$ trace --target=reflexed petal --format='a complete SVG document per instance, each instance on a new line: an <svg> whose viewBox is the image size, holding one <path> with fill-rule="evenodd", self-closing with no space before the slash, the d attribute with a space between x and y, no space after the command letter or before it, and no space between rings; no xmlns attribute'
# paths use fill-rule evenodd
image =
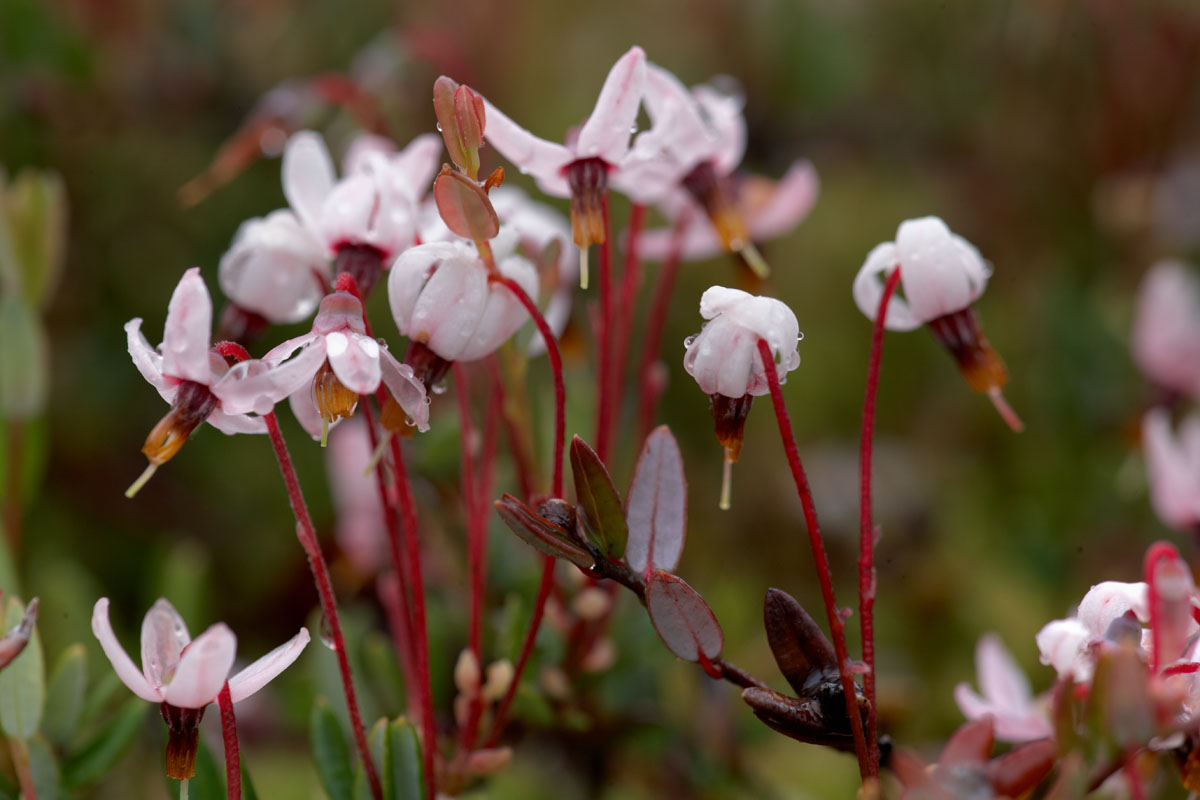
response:
<svg viewBox="0 0 1200 800"><path fill-rule="evenodd" d="M429 279L414 306L407 333L410 338L424 343L438 355L447 360L457 360L470 341L479 322L489 292L486 267L476 258L460 256L444 260Z"/></svg>
<svg viewBox="0 0 1200 800"><path fill-rule="evenodd" d="M322 137L311 131L301 131L290 138L283 154L281 170L284 194L292 208L306 227L315 234L319 231L323 206L335 183L334 165Z"/></svg>
<svg viewBox="0 0 1200 800"><path fill-rule="evenodd" d="M1132 352L1139 367L1150 379L1163 386L1192 396L1200 396L1200 281L1188 267L1178 261L1163 261L1153 266L1143 279L1136 304L1132 340Z"/></svg>
<svg viewBox="0 0 1200 800"><path fill-rule="evenodd" d="M275 324L289 324L309 316L325 292L324 284L329 281L330 263L324 248L290 210L279 210L262 219L251 219L241 225L230 248L220 259L219 280L222 291L241 308L260 314Z"/></svg>
<svg viewBox="0 0 1200 800"><path fill-rule="evenodd" d="M315 332L310 332L285 341L268 351L261 360L269 364L278 365L290 357L298 350L311 345L324 352L324 337Z"/></svg>
<svg viewBox="0 0 1200 800"><path fill-rule="evenodd" d="M164 683L164 676L169 676L176 666L184 648L191 640L185 622L172 605L165 598L160 598L145 615L141 631L141 654L144 676L152 687L161 687Z"/></svg>
<svg viewBox="0 0 1200 800"><path fill-rule="evenodd" d="M699 306L700 314L704 319L711 320L720 314L730 311L738 304L753 298L750 294L742 290L718 286L710 286L702 295Z"/></svg>
<svg viewBox="0 0 1200 800"><path fill-rule="evenodd" d="M331 367L340 382L352 391L360 395L371 394L378 388L381 379L380 364L380 347L377 341L365 335L348 330L331 332L326 335L326 354Z"/></svg>
<svg viewBox="0 0 1200 800"><path fill-rule="evenodd" d="M412 315L421 294L434 268L442 261L462 254L462 250L457 244L449 242L436 242L409 248L398 257L389 271L388 282L388 297L393 316L401 334L412 338Z"/></svg>
<svg viewBox="0 0 1200 800"><path fill-rule="evenodd" d="M228 680L231 701L236 703L255 693L278 675L296 660L310 640L310 636L306 628L301 628L296 636L257 660Z"/></svg>
<svg viewBox="0 0 1200 800"><path fill-rule="evenodd" d="M1080 603L1076 618L1089 630L1093 637L1104 637L1113 621L1132 611L1140 623L1147 623L1149 619L1146 584L1141 582L1133 583L1106 581L1093 586L1084 597Z"/></svg>
<svg viewBox="0 0 1200 800"><path fill-rule="evenodd" d="M310 346L301 350L300 355L277 365L256 359L242 362L233 366L211 389L221 402L220 410L227 414L244 414L253 413L264 415L271 412L274 406L307 383L311 381L325 359L323 348Z"/></svg>
<svg viewBox="0 0 1200 800"><path fill-rule="evenodd" d="M523 174L528 173L540 179L557 177L562 168L575 159L574 154L564 146L538 138L514 122L484 98L486 120L485 137L499 153L515 165Z"/></svg>
<svg viewBox="0 0 1200 800"><path fill-rule="evenodd" d="M325 240L335 247L350 244L371 246L381 251L385 262L406 245L411 244L415 233L414 213L403 200L384 190L381 184L382 177L360 173L342 180L334 188L327 198L322 210L320 230Z"/></svg>
<svg viewBox="0 0 1200 800"><path fill-rule="evenodd" d="M141 331L142 319L136 318L126 323L125 328L127 335L128 351L135 365L144 378L156 388L162 390L168 387L162 373L162 357L155 349L151 347Z"/></svg>
<svg viewBox="0 0 1200 800"><path fill-rule="evenodd" d="M430 133L417 136L400 152L392 158L390 175L394 188L415 202L429 191L441 163L443 151L443 142L441 136Z"/></svg>
<svg viewBox="0 0 1200 800"><path fill-rule="evenodd" d="M468 361L480 359L495 351L529 320L528 313L518 298L503 285L491 284L482 312L478 317L473 334L460 353L457 360ZM537 298L539 281L536 269L531 262L521 256L510 256L499 263L499 270L501 274L514 280L532 298Z"/></svg>
<svg viewBox="0 0 1200 800"><path fill-rule="evenodd" d="M967 720L975 721L990 715L994 717L996 712L994 705L979 695L966 683L959 683L954 690L954 698L960 710Z"/></svg>
<svg viewBox="0 0 1200 800"><path fill-rule="evenodd" d="M373 167L373 162L380 158L386 159L396 155L396 145L391 139L379 135L366 133L356 136L346 149L342 163L342 174L348 176L356 173L370 171Z"/></svg>
<svg viewBox="0 0 1200 800"><path fill-rule="evenodd" d="M1055 620L1046 625L1036 634L1035 639L1040 652L1040 663L1052 666L1061 678L1072 677L1078 681L1087 681L1092 674L1093 666L1086 657L1086 647L1093 637L1088 628L1076 619L1070 618L1063 620Z"/></svg>
<svg viewBox="0 0 1200 800"><path fill-rule="evenodd" d="M424 384L416 378L411 367L400 363L386 350L382 350L380 363L382 378L391 394L412 420L419 431L427 431L429 427L429 403Z"/></svg>
<svg viewBox="0 0 1200 800"><path fill-rule="evenodd" d="M322 419L316 405L311 386L300 389L289 397L289 404L296 419L308 434L315 440L320 440L322 435ZM331 429L340 423L341 419L333 421L329 427Z"/></svg>
<svg viewBox="0 0 1200 800"><path fill-rule="evenodd" d="M790 231L808 215L815 204L819 191L819 178L810 161L802 160L794 163L776 185L766 205L747 218L751 238L757 241L774 238Z"/></svg>
<svg viewBox="0 0 1200 800"><path fill-rule="evenodd" d="M169 704L181 708L201 708L214 700L227 679L236 654L236 637L225 624L217 623L193 640L183 653L173 676L163 689L164 700Z"/></svg>
<svg viewBox="0 0 1200 800"><path fill-rule="evenodd" d="M219 409L213 412L206 421L215 428L228 435L241 434L262 434L267 432L266 424L264 420L258 417L253 417L242 414L227 414Z"/></svg>
<svg viewBox="0 0 1200 800"><path fill-rule="evenodd" d="M653 126L645 142L656 144L686 172L698 164L713 157L716 151L716 139L700 112L699 106L692 94L673 74L655 64L648 64L646 74L645 104Z"/></svg>
<svg viewBox="0 0 1200 800"><path fill-rule="evenodd" d="M198 269L194 267L186 271L173 293L169 305L164 331L162 366L164 375L174 378L190 380L207 385L211 382L211 372L209 364L209 351L211 343L212 307L210 296Z"/></svg>
<svg viewBox="0 0 1200 800"><path fill-rule="evenodd" d="M637 118L646 78L646 55L640 47L634 46L617 61L609 72L592 113L580 130L576 146L576 155L581 158L596 157L611 163L619 161L628 150L630 137Z"/></svg>
<svg viewBox="0 0 1200 800"><path fill-rule="evenodd" d="M852 291L854 299L861 312L873 321L876 317L884 288L884 275L898 265L897 256L894 244L890 242L878 245L870 251L864 264L856 276ZM885 319L885 327L890 330L899 331L909 331L920 327L922 320L916 317L905 298L896 293L889 303Z"/></svg>
<svg viewBox="0 0 1200 800"><path fill-rule="evenodd" d="M1023 710L1029 706L1032 700L1032 692L1027 679L998 636L986 633L978 642L975 656L977 673L980 689L991 702L1004 709L1011 711Z"/></svg>
<svg viewBox="0 0 1200 800"><path fill-rule="evenodd" d="M1144 416L1142 428L1142 438L1153 507L1156 513L1165 524L1180 531L1188 531L1200 521L1200 437L1196 433L1200 417L1191 417L1185 423L1178 440L1171 431L1170 412L1163 408L1154 408Z"/></svg>
<svg viewBox="0 0 1200 800"><path fill-rule="evenodd" d="M136 695L145 700L156 703L161 702L162 696L148 683L144 674L136 667L115 636L109 620L109 598L101 598L95 603L92 620L92 630L121 681Z"/></svg>
<svg viewBox="0 0 1200 800"><path fill-rule="evenodd" d="M729 175L740 165L745 153L747 135L745 118L743 113L744 97L724 92L710 85L700 85L692 89L693 96L703 111L710 127L714 141L713 162L717 175Z"/></svg>

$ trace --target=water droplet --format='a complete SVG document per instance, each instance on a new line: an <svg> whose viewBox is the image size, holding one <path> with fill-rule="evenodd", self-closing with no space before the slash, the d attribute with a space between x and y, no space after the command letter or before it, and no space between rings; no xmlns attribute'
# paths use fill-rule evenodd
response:
<svg viewBox="0 0 1200 800"><path fill-rule="evenodd" d="M636 124L635 124L630 127L629 132L632 136L632 134L636 134L638 130L638 128Z"/></svg>
<svg viewBox="0 0 1200 800"><path fill-rule="evenodd" d="M803 332L799 332L797 339L797 342L803 341L805 337L805 335Z"/></svg>
<svg viewBox="0 0 1200 800"><path fill-rule="evenodd" d="M439 133L443 132L442 124L439 122L436 124L436 128Z"/></svg>
<svg viewBox="0 0 1200 800"><path fill-rule="evenodd" d="M444 394L447 390L447 385L444 380L436 383L431 387L432 394L440 395Z"/></svg>
<svg viewBox="0 0 1200 800"><path fill-rule="evenodd" d="M406 416L405 422L408 427L415 427L416 423L414 419L410 416Z"/></svg>
<svg viewBox="0 0 1200 800"><path fill-rule="evenodd" d="M684 343L685 348L690 348L696 340L697 335L691 335L685 338Z"/></svg>
<svg viewBox="0 0 1200 800"><path fill-rule="evenodd" d="M423 397L424 403L427 405L431 405L431 398L427 395Z"/></svg>
<svg viewBox="0 0 1200 800"><path fill-rule="evenodd" d="M320 638L323 644L329 649L336 652L338 648L333 636L331 628L326 617L322 614L320 622Z"/></svg>

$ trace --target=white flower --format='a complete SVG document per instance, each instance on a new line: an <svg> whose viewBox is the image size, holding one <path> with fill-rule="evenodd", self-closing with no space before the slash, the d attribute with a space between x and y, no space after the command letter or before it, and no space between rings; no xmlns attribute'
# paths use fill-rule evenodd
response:
<svg viewBox="0 0 1200 800"><path fill-rule="evenodd" d="M220 259L219 280L222 291L241 308L260 315L275 324L290 324L309 316L325 293L330 276L330 264L324 247L290 210L278 210L263 218L254 218L241 225L230 248Z"/></svg>
<svg viewBox="0 0 1200 800"><path fill-rule="evenodd" d="M1132 337L1132 350L1135 361L1144 374L1161 387L1186 395L1200 398L1200 281L1188 267L1178 261L1161 261L1151 268L1143 279L1137 300Z"/></svg>
<svg viewBox="0 0 1200 800"><path fill-rule="evenodd" d="M1142 437L1146 460L1153 508L1163 523L1181 532L1200 531L1200 415L1193 414L1182 422L1177 436L1172 436L1170 414L1165 408L1154 408L1145 415L1142 428Z"/></svg>
<svg viewBox="0 0 1200 800"><path fill-rule="evenodd" d="M801 362L797 347L799 328L795 315L784 303L773 298L754 296L740 290L714 286L707 289L700 300L700 314L708 320L701 332L686 343L684 367L696 380L705 393L737 398L748 394L757 396L769 393L769 386L757 345L759 338L766 340L774 355L781 384L786 373L797 368Z"/></svg>

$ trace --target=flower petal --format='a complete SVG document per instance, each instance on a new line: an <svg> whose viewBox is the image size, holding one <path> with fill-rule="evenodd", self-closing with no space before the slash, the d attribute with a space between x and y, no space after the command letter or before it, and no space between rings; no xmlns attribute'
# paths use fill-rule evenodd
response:
<svg viewBox="0 0 1200 800"><path fill-rule="evenodd" d="M424 432L429 429L429 401L424 384L416 378L411 367L400 363L386 349L381 352L380 363L382 378L395 400L412 420L419 431Z"/></svg>
<svg viewBox="0 0 1200 800"><path fill-rule="evenodd" d="M864 315L871 320L875 319L882 299L884 287L884 275L889 274L898 264L895 245L889 241L872 248L854 281L852 291L855 302ZM909 331L920 327L923 321L916 317L905 298L895 294L889 303L885 319L885 327L890 330L899 331Z"/></svg>
<svg viewBox="0 0 1200 800"><path fill-rule="evenodd" d="M646 109L653 126L651 130L638 136L640 145L652 145L664 151L685 173L700 163L713 157L716 152L716 138L701 114L699 106L691 92L670 72L654 64L648 64L646 69L645 98ZM641 160L647 161L649 153L644 151Z"/></svg>
<svg viewBox="0 0 1200 800"><path fill-rule="evenodd" d="M135 318L126 323L125 328L127 335L128 351L135 365L144 378L157 389L162 390L167 388L167 383L162 374L162 356L151 346L141 331L142 318Z"/></svg>
<svg viewBox="0 0 1200 800"><path fill-rule="evenodd" d="M1142 582L1130 583L1114 581L1105 581L1093 586L1081 601L1076 617L1089 631L1094 638L1104 637L1112 622L1132 611L1140 623L1149 622L1149 614L1146 584Z"/></svg>
<svg viewBox="0 0 1200 800"><path fill-rule="evenodd" d="M315 234L319 232L323 205L333 188L335 181L334 165L323 139L313 131L302 131L293 135L289 140L284 151L281 170L284 194L290 205L307 228Z"/></svg>
<svg viewBox="0 0 1200 800"><path fill-rule="evenodd" d="M174 674L163 690L164 699L168 704L181 708L202 708L214 700L227 679L236 654L236 636L224 623L217 623L193 640L183 652Z"/></svg>
<svg viewBox="0 0 1200 800"><path fill-rule="evenodd" d="M999 637L994 634L985 634L978 642L975 655L977 674L980 688L984 696L999 708L1012 712L1021 712L1027 709L1032 701L1032 692L1028 681Z"/></svg>
<svg viewBox="0 0 1200 800"><path fill-rule="evenodd" d="M1052 666L1061 678L1071 677L1080 682L1090 679L1094 666L1086 656L1086 647L1093 637L1086 626L1073 617L1062 620L1055 620L1047 624L1036 634L1035 639L1040 652L1040 663Z"/></svg>
<svg viewBox="0 0 1200 800"><path fill-rule="evenodd" d="M261 219L247 220L239 229L230 248L220 259L219 281L222 291L241 308L260 314L275 324L290 324L309 316L324 293L324 284L329 281L330 263L324 248L290 210L278 210Z"/></svg>
<svg viewBox="0 0 1200 800"><path fill-rule="evenodd" d="M348 330L326 333L326 352L329 363L339 381L349 389L360 395L372 394L378 387L381 379L380 362L380 347L377 341L365 335Z"/></svg>
<svg viewBox="0 0 1200 800"><path fill-rule="evenodd" d="M289 397L289 404L295 417L305 431L315 440L320 440L322 435L322 419L316 404L311 387L305 387L298 390ZM341 418L332 422L328 428L332 429L341 422Z"/></svg>
<svg viewBox="0 0 1200 800"><path fill-rule="evenodd" d="M1132 340L1132 351L1139 368L1156 383L1179 392L1200 396L1200 281L1182 262L1162 261L1153 266L1143 279L1136 304Z"/></svg>
<svg viewBox="0 0 1200 800"><path fill-rule="evenodd" d="M394 189L401 192L413 202L424 196L429 190L440 165L443 152L443 139L435 134L429 133L417 136L401 151L392 158L389 175Z"/></svg>
<svg viewBox="0 0 1200 800"><path fill-rule="evenodd" d="M1153 508L1163 523L1182 532L1190 531L1200 520L1200 437L1193 433L1200 422L1200 417L1190 418L1181 433L1189 432L1188 436L1175 437L1171 430L1170 412L1163 408L1153 408L1144 416L1142 427L1142 437Z"/></svg>
<svg viewBox="0 0 1200 800"><path fill-rule="evenodd" d="M491 284L482 310L477 319L473 334L460 353L458 361L471 361L483 358L495 351L529 320L528 312L514 294L502 285ZM501 274L514 280L532 299L538 296L538 275L536 269L530 261L520 256L511 256L501 261L498 267Z"/></svg>
<svg viewBox="0 0 1200 800"><path fill-rule="evenodd" d="M121 681L136 695L145 700L156 703L161 702L163 696L146 679L144 675L134 664L115 636L109 620L109 598L101 598L95 603L92 620L92 630Z"/></svg>
<svg viewBox="0 0 1200 800"><path fill-rule="evenodd" d="M966 308L983 292L990 271L977 250L960 237L954 235L939 217L925 217L903 221L899 227L895 241L896 257L902 268L901 278L907 303L914 316L923 322Z"/></svg>
<svg viewBox="0 0 1200 800"><path fill-rule="evenodd" d="M211 370L209 364L212 322L212 306L210 296L197 267L193 267L184 273L171 298L164 330L163 355L162 361L163 373L169 377L194 381L206 385L211 384Z"/></svg>
<svg viewBox="0 0 1200 800"><path fill-rule="evenodd" d="M264 415L272 411L273 407L313 378L325 359L323 348L310 346L302 349L297 357L276 365L269 362L254 359L236 364L212 386L212 391L220 401L220 410L227 414L245 414L252 413Z"/></svg>
<svg viewBox="0 0 1200 800"><path fill-rule="evenodd" d="M434 242L409 248L398 257L389 272L388 281L388 294L389 304L400 334L413 338L412 318L415 307L435 267L442 261L460 255L462 251L457 244L449 242Z"/></svg>
<svg viewBox="0 0 1200 800"><path fill-rule="evenodd" d="M236 703L255 693L294 662L310 641L310 635L306 628L302 628L293 638L261 657L229 679L229 686L231 701Z"/></svg>
<svg viewBox="0 0 1200 800"><path fill-rule="evenodd" d="M580 130L576 146L576 155L580 158L596 157L611 163L620 162L629 148L629 140L638 115L646 78L646 58L643 49L635 45L619 59L610 70L591 114Z"/></svg>
<svg viewBox="0 0 1200 800"><path fill-rule="evenodd" d="M266 425L263 419L242 414L227 414L217 408L206 421L221 432L228 435L241 434L261 434L267 432Z"/></svg>
<svg viewBox="0 0 1200 800"><path fill-rule="evenodd" d="M801 160L792 164L776 185L767 203L754 214L748 216L749 231L752 239L757 241L774 238L790 231L808 215L815 204L819 191L819 178L813 165L808 160Z"/></svg>
<svg viewBox="0 0 1200 800"><path fill-rule="evenodd" d="M150 685L157 688L164 684L164 675L170 675L177 665L182 651L191 640L185 622L172 605L165 598L159 598L144 617L141 633L141 656L144 676Z"/></svg>
<svg viewBox="0 0 1200 800"><path fill-rule="evenodd" d="M457 256L442 261L422 290L414 307L407 332L410 338L424 343L439 356L447 360L457 360L470 342L481 317L489 291L486 268L476 257Z"/></svg>
<svg viewBox="0 0 1200 800"><path fill-rule="evenodd" d="M738 167L744 157L747 135L745 118L743 112L744 100L742 96L722 91L711 85L701 85L692 88L692 94L708 122L714 141L713 164L718 175L728 175Z"/></svg>
<svg viewBox="0 0 1200 800"><path fill-rule="evenodd" d="M515 123L484 98L486 120L485 137L501 155L517 166L522 174L532 174L535 178L553 180L559 177L559 172L576 157L566 146L541 139Z"/></svg>
<svg viewBox="0 0 1200 800"><path fill-rule="evenodd" d="M396 145L391 139L375 134L365 133L356 136L347 147L342 159L342 173L347 176L359 172L370 171L373 167L372 162L381 157L385 159L396 155Z"/></svg>

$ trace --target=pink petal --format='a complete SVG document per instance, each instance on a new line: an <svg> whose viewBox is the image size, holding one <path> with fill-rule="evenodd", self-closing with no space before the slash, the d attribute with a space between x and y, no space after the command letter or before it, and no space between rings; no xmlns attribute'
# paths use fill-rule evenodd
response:
<svg viewBox="0 0 1200 800"><path fill-rule="evenodd" d="M227 414L217 408L206 421L221 432L228 435L241 434L262 434L267 432L265 421L257 417L252 417L242 414Z"/></svg>
<svg viewBox="0 0 1200 800"><path fill-rule="evenodd" d="M966 683L961 683L954 689L954 698L961 711L968 720L975 721L990 717L993 721L996 738L1004 741L1015 742L1032 741L1050 736L1054 733L1051 724L1041 713L1034 709L1016 712L995 705L978 696Z"/></svg>
<svg viewBox="0 0 1200 800"><path fill-rule="evenodd" d="M970 721L976 721L988 716L995 716L995 706L979 695L966 683L959 683L954 690L954 699L965 718Z"/></svg>
<svg viewBox="0 0 1200 800"><path fill-rule="evenodd" d="M307 346L319 347L323 353L324 347L324 338L318 332L309 332L300 336L286 340L270 350L260 360L273 365L278 365L286 360L299 350Z"/></svg>
<svg viewBox="0 0 1200 800"><path fill-rule="evenodd" d="M815 204L819 190L819 178L810 161L802 160L794 163L780 180L766 205L748 219L751 237L756 241L774 238L790 231L808 215Z"/></svg>
<svg viewBox="0 0 1200 800"><path fill-rule="evenodd" d="M346 149L342 163L342 171L345 176L372 169L371 162L381 158L386 159L395 155L396 151L396 145L392 140L386 137L374 134L360 134L354 138Z"/></svg>
<svg viewBox="0 0 1200 800"><path fill-rule="evenodd" d="M322 208L335 183L334 165L322 137L311 131L302 131L293 135L289 140L284 151L281 170L284 194L290 205L307 228L316 234L320 229Z"/></svg>
<svg viewBox="0 0 1200 800"><path fill-rule="evenodd" d="M1041 663L1052 666L1061 678L1070 676L1079 681L1085 681L1090 678L1093 667L1086 656L1085 649L1092 637L1089 629L1075 618L1055 620L1046 625L1036 634L1035 638L1040 654Z"/></svg>
<svg viewBox="0 0 1200 800"><path fill-rule="evenodd" d="M411 367L400 363L386 349L381 352L380 363L382 378L391 394L421 432L427 431L429 427L429 403L424 384L416 378Z"/></svg>
<svg viewBox="0 0 1200 800"><path fill-rule="evenodd" d="M1080 603L1076 617L1089 631L1093 637L1104 637L1113 621L1132 611L1140 622L1145 623L1149 621L1146 584L1141 582L1133 583L1106 581L1092 586Z"/></svg>
<svg viewBox="0 0 1200 800"><path fill-rule="evenodd" d="M746 122L743 112L744 98L721 91L710 85L701 85L692 88L692 94L707 119L714 141L713 164L718 175L729 175L739 166L744 156L746 145Z"/></svg>
<svg viewBox="0 0 1200 800"><path fill-rule="evenodd" d="M1191 446L1185 449L1185 442L1172 435L1169 411L1163 408L1154 408L1145 415L1142 428L1143 447L1146 460L1152 504L1156 513L1165 524L1180 531L1190 531L1200 519L1200 442L1186 442ZM1187 429L1194 430L1194 422ZM1198 438L1193 435L1188 439Z"/></svg>
<svg viewBox="0 0 1200 800"><path fill-rule="evenodd" d="M295 661L310 641L308 630L302 627L296 636L257 660L228 680L232 703L237 703L255 693L278 675Z"/></svg>
<svg viewBox="0 0 1200 800"><path fill-rule="evenodd" d="M457 360L468 345L480 319L488 294L487 274L484 265L475 258L460 256L443 261L426 283L413 310L407 334L412 339L423 342L438 355L447 360Z"/></svg>
<svg viewBox="0 0 1200 800"><path fill-rule="evenodd" d="M160 598L145 615L141 632L141 655L144 675L150 686L161 687L164 683L164 675L169 675L175 669L184 648L191 640L185 622L174 608L166 599Z"/></svg>
<svg viewBox="0 0 1200 800"><path fill-rule="evenodd" d="M230 248L220 259L219 281L222 291L242 308L262 315L275 324L289 324L310 316L324 292L323 281L329 281L330 263L324 248L290 210L279 210L262 219L251 219L241 225Z"/></svg>
<svg viewBox="0 0 1200 800"><path fill-rule="evenodd" d="M101 598L95 603L92 620L92 629L102 648L122 682L136 695L145 700L156 703L161 702L162 696L146 679L143 673L136 667L115 636L109 620L109 598Z"/></svg>
<svg viewBox="0 0 1200 800"><path fill-rule="evenodd" d="M698 104L690 91L670 72L653 64L647 64L645 102L653 127L644 141L656 144L666 151L685 173L701 162L709 160L716 152L716 141L712 131L701 115Z"/></svg>
<svg viewBox="0 0 1200 800"><path fill-rule="evenodd" d="M1132 340L1133 355L1140 369L1156 383L1184 394L1200 395L1200 281L1188 267L1178 261L1163 261L1153 266L1143 279L1136 304Z"/></svg>
<svg viewBox="0 0 1200 800"><path fill-rule="evenodd" d="M164 374L169 377L189 380L208 385L211 381L209 354L212 324L212 306L210 296L198 269L194 267L186 271L173 293L170 301L164 330L163 355L162 365Z"/></svg>
<svg viewBox="0 0 1200 800"><path fill-rule="evenodd" d="M540 139L518 125L485 99L485 114L486 118L485 137L499 153L515 165L524 174L531 174L539 178L557 179L559 171L576 157L565 146Z"/></svg>
<svg viewBox="0 0 1200 800"><path fill-rule="evenodd" d="M322 435L322 419L316 406L312 388L301 388L289 397L289 404L295 417L305 431L315 440L320 440ZM330 424L329 428L332 429L342 421L339 419Z"/></svg>
<svg viewBox="0 0 1200 800"><path fill-rule="evenodd" d="M442 161L443 142L440 136L431 133L417 136L400 152L392 158L390 175L397 189L414 201L425 195L429 190Z"/></svg>
<svg viewBox="0 0 1200 800"><path fill-rule="evenodd" d="M975 655L977 674L980 688L985 696L999 708L1012 712L1025 711L1032 703L1032 692L1027 679L999 637L994 634L985 634L978 642Z"/></svg>
<svg viewBox="0 0 1200 800"><path fill-rule="evenodd" d="M852 290L854 300L860 311L872 321L876 318L883 294L885 274L889 275L898 262L894 243L888 242L876 246L870 251L863 266L855 277ZM911 310L907 301L897 291L890 300L885 319L885 327L890 330L899 331L907 331L917 329L922 323Z"/></svg>
<svg viewBox="0 0 1200 800"><path fill-rule="evenodd" d="M338 380L349 389L360 395L371 394L378 388L381 379L380 360L380 346L375 340L367 336L349 330L329 332L325 337L327 358Z"/></svg>
<svg viewBox="0 0 1200 800"><path fill-rule="evenodd" d="M647 205L661 205L667 202L673 193L681 192L681 181L694 164L684 164L675 159L670 152L669 145L672 140L669 131L651 129L638 134L626 155L609 174L609 185L635 202Z"/></svg>
<svg viewBox="0 0 1200 800"><path fill-rule="evenodd" d="M326 358L321 347L309 347L301 350L300 355L277 365L255 359L236 364L218 381L212 386L212 390L221 402L220 410L227 414L245 414L252 413L263 415L270 413L275 405L312 380Z"/></svg>
<svg viewBox="0 0 1200 800"><path fill-rule="evenodd" d="M479 315L471 338L460 352L458 361L471 361L486 357L500 347L529 320L528 312L512 292L500 285L491 284L483 310ZM516 282L532 298L537 298L539 281L536 269L531 262L521 256L510 256L499 263L499 271Z"/></svg>
<svg viewBox="0 0 1200 800"><path fill-rule="evenodd" d="M617 61L609 72L592 113L580 130L576 146L576 154L578 158L596 157L611 163L619 162L629 148L629 140L637 118L646 78L646 60L644 51L635 45Z"/></svg>
<svg viewBox="0 0 1200 800"><path fill-rule="evenodd" d="M156 388L161 390L167 388L167 384L162 374L162 357L155 349L151 347L141 331L142 319L136 318L126 323L125 328L127 335L128 351L135 365L144 378Z"/></svg>
<svg viewBox="0 0 1200 800"><path fill-rule="evenodd" d="M443 261L464 254L457 244L449 242L435 242L410 248L399 256L389 271L388 282L388 294L389 304L400 334L413 338L412 317L419 298L435 267Z"/></svg>
<svg viewBox="0 0 1200 800"><path fill-rule="evenodd" d="M168 704L181 708L200 708L212 702L226 681L236 654L236 637L226 625L218 622L200 635L184 650L174 674L163 689L164 699Z"/></svg>
<svg viewBox="0 0 1200 800"><path fill-rule="evenodd" d="M324 240L334 247L348 243L372 246L381 251L385 260L412 241L415 231L415 222L412 211L405 202L383 188L381 176L360 173L348 177L337 183L327 197L322 209L319 230Z"/></svg>

